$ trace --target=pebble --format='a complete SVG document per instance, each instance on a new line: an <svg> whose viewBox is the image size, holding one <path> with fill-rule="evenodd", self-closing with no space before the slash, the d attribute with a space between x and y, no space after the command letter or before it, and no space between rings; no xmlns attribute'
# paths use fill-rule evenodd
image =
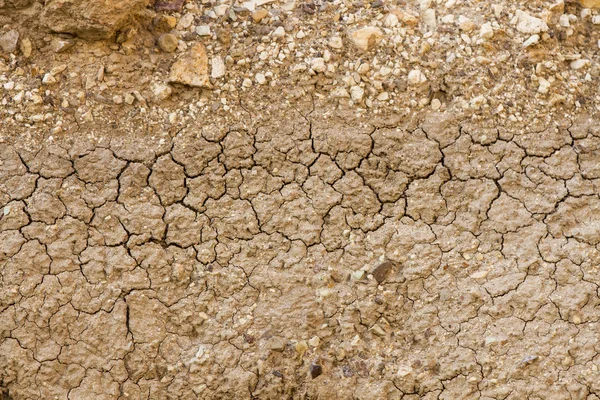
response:
<svg viewBox="0 0 600 400"><path fill-rule="evenodd" d="M596 15L592 17L592 23L595 25L600 25L600 15Z"/></svg>
<svg viewBox="0 0 600 400"><path fill-rule="evenodd" d="M123 97L119 95L114 95L112 99L114 104L115 104L119 105L123 103Z"/></svg>
<svg viewBox="0 0 600 400"><path fill-rule="evenodd" d="M393 266L392 262L388 260L381 263L376 266L371 273L371 274L378 283L380 283L384 282L387 277L392 270Z"/></svg>
<svg viewBox="0 0 600 400"><path fill-rule="evenodd" d="M352 42L355 46L361 50L366 51L376 46L382 41L383 37L383 32L380 28L368 26L354 31L350 33L349 37Z"/></svg>
<svg viewBox="0 0 600 400"><path fill-rule="evenodd" d="M563 27L570 27L569 16L566 14L562 14L559 18L559 25Z"/></svg>
<svg viewBox="0 0 600 400"><path fill-rule="evenodd" d="M209 25L198 25L195 30L197 35L200 36L211 36L211 32L210 27Z"/></svg>
<svg viewBox="0 0 600 400"><path fill-rule="evenodd" d="M540 39L540 36L536 34L530 37L525 41L523 42L523 46L524 48L529 47L538 43Z"/></svg>
<svg viewBox="0 0 600 400"><path fill-rule="evenodd" d="M19 47L21 52L25 58L29 58L31 55L33 47L32 44L31 40L29 38L25 38L21 40Z"/></svg>
<svg viewBox="0 0 600 400"><path fill-rule="evenodd" d="M586 59L579 59L571 62L570 67L575 70L578 70L591 65L591 64L590 60Z"/></svg>
<svg viewBox="0 0 600 400"><path fill-rule="evenodd" d="M3 86L5 90L9 91L15 88L15 83L14 81L10 81L6 83Z"/></svg>
<svg viewBox="0 0 600 400"><path fill-rule="evenodd" d="M75 41L71 39L56 38L52 41L51 45L51 49L56 53L61 53L66 51L73 47L75 45Z"/></svg>
<svg viewBox="0 0 600 400"><path fill-rule="evenodd" d="M587 8L600 8L600 0L579 0L580 3L582 7Z"/></svg>
<svg viewBox="0 0 600 400"><path fill-rule="evenodd" d="M180 30L185 30L185 29L190 27L194 20L194 15L190 13L187 13L180 19L177 25L177 29Z"/></svg>
<svg viewBox="0 0 600 400"><path fill-rule="evenodd" d="M256 82L260 85L263 85L267 83L267 81L265 75L261 73L257 73L255 76L255 78Z"/></svg>
<svg viewBox="0 0 600 400"><path fill-rule="evenodd" d="M434 9L428 9L423 12L423 20L429 27L433 28L437 25L436 14L436 13Z"/></svg>
<svg viewBox="0 0 600 400"><path fill-rule="evenodd" d="M50 73L46 73L43 78L41 82L45 85L51 85L56 83L57 81L55 77Z"/></svg>
<svg viewBox="0 0 600 400"><path fill-rule="evenodd" d="M211 63L212 70L211 73L211 77L215 79L222 78L225 74L225 64L222 57L220 56L216 56L212 58Z"/></svg>
<svg viewBox="0 0 600 400"><path fill-rule="evenodd" d="M384 21L384 25L387 27L393 27L397 26L399 22L399 18L394 14L393 13L389 13L386 17Z"/></svg>
<svg viewBox="0 0 600 400"><path fill-rule="evenodd" d="M253 85L252 80L248 79L250 78L245 78L243 81L242 86L246 88L250 88Z"/></svg>
<svg viewBox="0 0 600 400"><path fill-rule="evenodd" d="M208 72L208 60L205 47L202 43L195 43L190 49L188 53L184 55L175 62L171 68L170 74L168 80L169 82L182 84L195 87L200 87L211 88Z"/></svg>
<svg viewBox="0 0 600 400"><path fill-rule="evenodd" d="M475 29L476 26L474 22L470 19L461 15L458 19L459 27L462 31L469 32L470 32Z"/></svg>
<svg viewBox="0 0 600 400"><path fill-rule="evenodd" d="M426 76L419 70L411 70L408 75L408 83L411 85L419 85L426 82L427 80Z"/></svg>
<svg viewBox="0 0 600 400"><path fill-rule="evenodd" d="M152 86L152 90L154 95L157 100L162 101L166 100L167 99L171 96L172 92L172 88L168 85L160 83L156 83Z"/></svg>
<svg viewBox="0 0 600 400"><path fill-rule="evenodd" d="M170 53L174 52L177 49L179 41L175 35L169 33L161 35L158 39L158 45L159 47L163 52Z"/></svg>
<svg viewBox="0 0 600 400"><path fill-rule="evenodd" d="M539 77L538 80L539 83L538 92L543 94L547 94L551 85L550 82L543 78Z"/></svg>
<svg viewBox="0 0 600 400"><path fill-rule="evenodd" d="M312 379L314 379L321 375L323 371L321 365L311 363L309 368L310 374Z"/></svg>
<svg viewBox="0 0 600 400"><path fill-rule="evenodd" d="M268 340L266 344L267 348L273 351L282 352L285 348L286 343L282 338L275 336L273 336Z"/></svg>
<svg viewBox="0 0 600 400"><path fill-rule="evenodd" d="M316 58L313 58L310 63L310 66L312 70L316 72L321 73L326 71L326 67L324 58L320 57Z"/></svg>
<svg viewBox="0 0 600 400"><path fill-rule="evenodd" d="M129 93L127 93L124 98L125 103L129 105L132 105L135 100L135 98L133 94Z"/></svg>
<svg viewBox="0 0 600 400"><path fill-rule="evenodd" d="M252 13L252 18L255 23L259 23L260 22L266 17L270 14L269 13L266 9L259 9L261 10L256 10L256 11Z"/></svg>
<svg viewBox="0 0 600 400"><path fill-rule="evenodd" d="M364 89L359 86L352 86L350 91L351 99L356 102L361 102L364 96Z"/></svg>
<svg viewBox="0 0 600 400"><path fill-rule="evenodd" d="M332 48L337 49L341 49L343 46L343 42L341 38L336 36L334 37L332 37L329 41L329 46Z"/></svg>
<svg viewBox="0 0 600 400"><path fill-rule="evenodd" d="M303 357L304 353L308 350L308 346L306 342L304 341L300 341L295 344L295 351L300 355L298 356Z"/></svg>
<svg viewBox="0 0 600 400"><path fill-rule="evenodd" d="M281 26L279 26L273 31L272 36L275 38L283 38L285 35L285 29Z"/></svg>
<svg viewBox="0 0 600 400"><path fill-rule="evenodd" d="M492 26L490 22L488 22L481 25L479 36L484 39L489 39L493 38L494 34L494 32Z"/></svg>
<svg viewBox="0 0 600 400"><path fill-rule="evenodd" d="M4 53L13 53L16 51L19 37L18 31L13 29L4 34L0 36L0 47Z"/></svg>
<svg viewBox="0 0 600 400"><path fill-rule="evenodd" d="M533 16L521 10L517 10L516 14L514 18L516 21L516 27L517 31L526 34L535 34L548 31L548 27L546 23L541 19Z"/></svg>
<svg viewBox="0 0 600 400"><path fill-rule="evenodd" d="M436 111L440 109L442 104L440 100L436 98L434 98L431 102L431 108L435 111Z"/></svg>

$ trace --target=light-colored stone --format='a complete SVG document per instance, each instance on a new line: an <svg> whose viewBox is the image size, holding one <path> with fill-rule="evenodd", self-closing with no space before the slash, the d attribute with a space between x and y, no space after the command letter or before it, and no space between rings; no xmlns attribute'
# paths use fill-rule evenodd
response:
<svg viewBox="0 0 600 400"><path fill-rule="evenodd" d="M437 21L436 12L434 9L428 9L423 12L423 21L431 28L435 27L437 25Z"/></svg>
<svg viewBox="0 0 600 400"><path fill-rule="evenodd" d="M281 26L280 26L276 28L272 35L273 35L274 38L281 38L285 36L285 29Z"/></svg>
<svg viewBox="0 0 600 400"><path fill-rule="evenodd" d="M252 18L255 23L259 23L260 22L269 15L269 14L268 10L264 9L259 9L252 13Z"/></svg>
<svg viewBox="0 0 600 400"><path fill-rule="evenodd" d="M419 70L411 70L408 75L408 83L411 85L419 85L426 82L427 80L426 76Z"/></svg>
<svg viewBox="0 0 600 400"><path fill-rule="evenodd" d="M524 48L529 47L538 43L540 39L540 36L536 34L534 35L533 35L523 42L523 46Z"/></svg>
<svg viewBox="0 0 600 400"><path fill-rule="evenodd" d="M317 72L321 72L321 73L326 71L326 67L324 59L321 57L316 57L318 58L313 58L310 63L310 66L313 71Z"/></svg>
<svg viewBox="0 0 600 400"><path fill-rule="evenodd" d="M57 81L54 76L50 73L46 73L43 78L41 82L45 85L51 85L56 83Z"/></svg>
<svg viewBox="0 0 600 400"><path fill-rule="evenodd" d="M152 90L156 100L161 101L168 99L171 95L172 93L172 89L169 85L161 83L156 83L152 86Z"/></svg>
<svg viewBox="0 0 600 400"><path fill-rule="evenodd" d="M13 29L0 36L0 49L5 53L13 53L16 51L19 37L18 31Z"/></svg>
<svg viewBox="0 0 600 400"><path fill-rule="evenodd" d="M536 34L548 31L548 27L546 23L541 19L533 16L521 10L517 10L516 14L514 19L516 24L516 29L520 32L526 34Z"/></svg>
<svg viewBox="0 0 600 400"><path fill-rule="evenodd" d="M225 64L222 57L220 56L216 56L212 58L211 63L211 76L213 79L217 79L223 77L225 74Z"/></svg>
<svg viewBox="0 0 600 400"><path fill-rule="evenodd" d="M189 86L198 87L211 88L208 71L208 60L205 47L200 43L196 43L190 48L188 52L179 58L173 65L171 69L168 81L172 83L177 83Z"/></svg>
<svg viewBox="0 0 600 400"><path fill-rule="evenodd" d="M209 25L198 25L195 30L197 35L200 36L211 36L211 30Z"/></svg>
<svg viewBox="0 0 600 400"><path fill-rule="evenodd" d="M369 26L353 31L349 34L349 38L355 46L361 50L366 51L374 47L380 43L383 38L383 32L380 28L374 27Z"/></svg>
<svg viewBox="0 0 600 400"><path fill-rule="evenodd" d="M489 39L493 38L494 34L494 32L492 26L490 22L488 22L481 25L479 36L484 39Z"/></svg>
<svg viewBox="0 0 600 400"><path fill-rule="evenodd" d="M31 56L33 48L31 40L28 38L23 38L20 42L19 44L19 48L21 52L25 58L29 58Z"/></svg>
<svg viewBox="0 0 600 400"><path fill-rule="evenodd" d="M579 0L579 2L582 7L589 8L600 8L600 0Z"/></svg>
<svg viewBox="0 0 600 400"><path fill-rule="evenodd" d="M41 22L51 30L55 32L70 33L91 40L108 39L114 36L117 31L125 27L132 19L135 14L145 8L148 4L148 0L105 0L101 1L93 0L48 0L45 4L41 17Z"/></svg>
<svg viewBox="0 0 600 400"><path fill-rule="evenodd" d="M358 102L362 101L362 100L364 96L364 89L359 86L353 86L350 93L353 101Z"/></svg>
<svg viewBox="0 0 600 400"><path fill-rule="evenodd" d="M575 70L577 70L590 66L591 64L590 60L586 59L579 59L571 62L570 67Z"/></svg>
<svg viewBox="0 0 600 400"><path fill-rule="evenodd" d="M337 49L341 49L343 46L343 42L341 37L335 36L336 37L332 37L329 41L329 46L332 48Z"/></svg>

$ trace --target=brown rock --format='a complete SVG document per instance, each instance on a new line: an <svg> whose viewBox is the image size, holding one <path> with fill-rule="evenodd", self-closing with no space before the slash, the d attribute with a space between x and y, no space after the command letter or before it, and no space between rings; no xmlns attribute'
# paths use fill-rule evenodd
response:
<svg viewBox="0 0 600 400"><path fill-rule="evenodd" d="M376 281L381 284L387 277L391 271L393 267L393 266L392 262L388 261L383 261L385 262L380 263L371 273Z"/></svg>
<svg viewBox="0 0 600 400"><path fill-rule="evenodd" d="M185 0L159 0L155 3L154 7L156 11L168 11L172 12L174 11L176 12L181 11L182 7L185 2Z"/></svg>
<svg viewBox="0 0 600 400"><path fill-rule="evenodd" d="M178 45L178 40L176 36L172 34L162 34L158 39L158 45L160 49L164 52L171 53L175 51L177 49Z"/></svg>
<svg viewBox="0 0 600 400"><path fill-rule="evenodd" d="M210 88L212 87L209 80L208 61L206 50L203 44L197 43L191 47L190 51L173 64L169 76L168 81L172 83L177 83L190 86Z"/></svg>
<svg viewBox="0 0 600 400"><path fill-rule="evenodd" d="M380 43L383 37L383 33L382 30L376 27L365 27L354 31L349 34L349 38L354 45L361 50L366 51L374 47Z"/></svg>
<svg viewBox="0 0 600 400"><path fill-rule="evenodd" d="M131 20L133 15L148 5L148 0L106 0L102 1L84 0L51 0L47 2L41 17L41 22L54 32L70 33L86 39L93 40L107 39L113 37L117 31L126 26Z"/></svg>
<svg viewBox="0 0 600 400"><path fill-rule="evenodd" d="M582 7L587 8L600 8L600 0L579 0L580 3Z"/></svg>
<svg viewBox="0 0 600 400"><path fill-rule="evenodd" d="M255 23L259 23L260 22L266 17L270 14L269 13L266 9L259 9L261 10L256 10L256 11L252 13L252 18Z"/></svg>

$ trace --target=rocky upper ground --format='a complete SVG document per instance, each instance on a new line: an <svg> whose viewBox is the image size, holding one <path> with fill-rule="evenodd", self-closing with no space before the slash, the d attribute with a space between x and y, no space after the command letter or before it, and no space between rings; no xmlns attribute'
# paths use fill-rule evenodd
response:
<svg viewBox="0 0 600 400"><path fill-rule="evenodd" d="M485 2L472 0L369 1L289 1L249 0L245 2L162 0L93 1L53 0L42 3L31 0L2 1L0 41L0 77L4 134L17 132L46 137L86 129L140 120L167 130L197 119L242 120L255 119L271 107L296 107L300 97L332 109L345 108L360 114L411 114L420 110L450 111L459 115L493 118L504 124L530 124L584 112L597 113L600 45L600 2L594 0Z"/></svg>

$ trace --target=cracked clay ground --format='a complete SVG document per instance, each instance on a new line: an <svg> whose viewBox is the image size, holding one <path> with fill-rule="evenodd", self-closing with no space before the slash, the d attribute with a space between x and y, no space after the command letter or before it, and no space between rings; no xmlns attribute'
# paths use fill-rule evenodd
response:
<svg viewBox="0 0 600 400"><path fill-rule="evenodd" d="M188 127L160 139L119 136L94 140L78 137L35 145L10 140L0 145L0 348L0 386L3 399L563 399L599 399L600 215L600 128L586 117L517 129L456 120L445 114L431 114L417 123L385 125L331 123L314 114L310 119L297 115L250 129L231 127L222 130Z"/></svg>

